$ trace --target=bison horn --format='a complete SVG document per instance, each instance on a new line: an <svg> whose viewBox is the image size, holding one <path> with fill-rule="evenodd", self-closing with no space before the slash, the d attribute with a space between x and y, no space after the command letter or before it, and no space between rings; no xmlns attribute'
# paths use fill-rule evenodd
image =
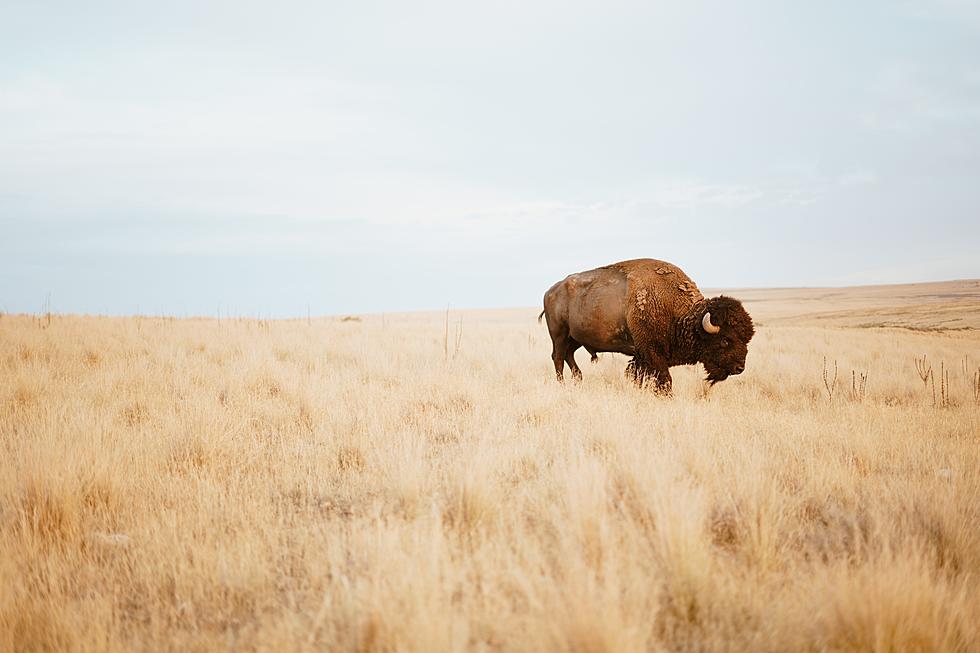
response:
<svg viewBox="0 0 980 653"><path fill-rule="evenodd" d="M710 334L716 334L720 332L720 327L713 325L711 321L711 317L710 312L706 312L702 320L702 325L705 331Z"/></svg>

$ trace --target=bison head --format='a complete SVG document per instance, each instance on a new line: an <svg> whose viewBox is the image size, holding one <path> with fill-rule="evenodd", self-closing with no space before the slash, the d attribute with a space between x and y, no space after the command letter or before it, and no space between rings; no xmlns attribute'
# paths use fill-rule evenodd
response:
<svg viewBox="0 0 980 653"><path fill-rule="evenodd" d="M739 374L744 370L748 343L754 334L754 327L751 318L738 300L723 295L706 301L705 309L698 328L701 341L701 354L699 358L707 372L707 380L712 384L722 381L730 376Z"/></svg>

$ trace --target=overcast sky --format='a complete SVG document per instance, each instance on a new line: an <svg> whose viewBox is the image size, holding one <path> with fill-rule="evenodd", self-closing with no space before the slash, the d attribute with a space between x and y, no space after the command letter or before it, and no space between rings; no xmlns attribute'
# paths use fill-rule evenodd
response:
<svg viewBox="0 0 980 653"><path fill-rule="evenodd" d="M460 307L537 306L546 287L571 272L645 255L678 263L703 287L837 285L980 277L980 2L895 2L446 2L37 2L0 5L0 310L37 312L50 292L52 309L66 312L297 315Z"/></svg>

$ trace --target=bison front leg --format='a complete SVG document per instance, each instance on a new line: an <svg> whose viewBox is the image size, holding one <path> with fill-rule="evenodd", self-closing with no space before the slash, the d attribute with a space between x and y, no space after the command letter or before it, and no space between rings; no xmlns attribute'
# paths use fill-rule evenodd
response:
<svg viewBox="0 0 980 653"><path fill-rule="evenodd" d="M629 362L625 370L625 377L640 387L642 386L645 380L647 368L640 362L638 358L634 357Z"/></svg>
<svg viewBox="0 0 980 653"><path fill-rule="evenodd" d="M661 368L654 368L652 376L655 384L655 390L658 394L662 394L668 397L672 395L672 378L666 365Z"/></svg>
<svg viewBox="0 0 980 653"><path fill-rule="evenodd" d="M650 383L656 392L668 396L672 395L672 380L667 364L658 358L647 359L635 356L627 366L626 376L639 386L643 387Z"/></svg>

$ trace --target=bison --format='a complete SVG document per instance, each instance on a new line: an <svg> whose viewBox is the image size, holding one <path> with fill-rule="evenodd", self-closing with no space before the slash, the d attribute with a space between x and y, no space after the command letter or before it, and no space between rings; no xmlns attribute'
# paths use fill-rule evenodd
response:
<svg viewBox="0 0 980 653"><path fill-rule="evenodd" d="M635 259L573 274L552 286L544 295L544 309L538 319L545 317L553 345L552 358L558 380L563 382L565 362L577 381L583 375L574 359L574 351L584 346L595 360L596 352L618 352L632 357L626 369L627 376L640 385L651 380L659 392L671 394L670 366L702 363L707 373L706 380L712 385L744 370L748 344L754 334L752 319L738 300L724 296L705 299L694 282L676 265L654 259Z"/></svg>

